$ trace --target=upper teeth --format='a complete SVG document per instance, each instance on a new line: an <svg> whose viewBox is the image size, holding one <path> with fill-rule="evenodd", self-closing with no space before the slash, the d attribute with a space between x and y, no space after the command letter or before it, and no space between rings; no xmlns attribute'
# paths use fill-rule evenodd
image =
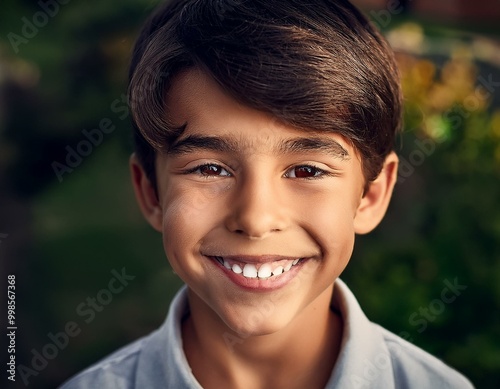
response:
<svg viewBox="0 0 500 389"><path fill-rule="evenodd" d="M221 257L215 257L219 263L220 263L227 269L232 271L237 274L241 274L247 278L255 278L266 279L272 276L276 276L288 271L292 268L291 267L299 263L300 257L292 261L288 261L284 266L280 265L276 266L273 270L272 263L264 263L257 269L256 265L248 263L243 265L241 264L235 263L231 265L229 261Z"/></svg>

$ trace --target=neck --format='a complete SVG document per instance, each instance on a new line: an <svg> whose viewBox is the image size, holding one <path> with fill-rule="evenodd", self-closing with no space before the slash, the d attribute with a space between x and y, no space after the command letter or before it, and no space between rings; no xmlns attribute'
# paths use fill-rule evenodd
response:
<svg viewBox="0 0 500 389"><path fill-rule="evenodd" d="M312 303L307 307L284 328L272 334L255 336L240 335L229 329L211 309L193 293L189 292L189 300L192 314L184 321L182 330L184 349L188 361L197 380L206 389L221 387L223 381L226 387L251 389L308 388L324 388L330 376L339 351L342 332L342 324L340 318L329 309L333 286L324 292Z"/></svg>

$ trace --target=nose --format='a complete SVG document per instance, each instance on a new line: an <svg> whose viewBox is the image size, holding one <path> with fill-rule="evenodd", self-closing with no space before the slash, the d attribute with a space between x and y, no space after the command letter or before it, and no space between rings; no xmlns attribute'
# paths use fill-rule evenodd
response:
<svg viewBox="0 0 500 389"><path fill-rule="evenodd" d="M226 226L231 232L243 235L251 239L262 239L266 237L270 234L282 231L286 229L288 224L283 196L279 189L279 184L270 179L256 178L250 179L240 182L235 191L231 200L228 217L226 219Z"/></svg>

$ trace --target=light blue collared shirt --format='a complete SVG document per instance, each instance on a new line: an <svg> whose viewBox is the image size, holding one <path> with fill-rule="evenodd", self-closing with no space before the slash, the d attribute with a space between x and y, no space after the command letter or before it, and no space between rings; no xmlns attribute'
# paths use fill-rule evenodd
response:
<svg viewBox="0 0 500 389"><path fill-rule="evenodd" d="M343 322L343 333L340 354L325 389L356 389L369 388L392 389L468 389L473 388L472 384L462 375L428 353L368 320L351 291L341 280L337 279L331 305L341 314ZM60 389L147 389L151 388L174 389L203 389L192 373L182 348L181 325L182 320L188 312L187 288L183 287L177 294L171 304L166 320L160 328L149 335L138 340L112 354L79 374L61 386Z"/></svg>

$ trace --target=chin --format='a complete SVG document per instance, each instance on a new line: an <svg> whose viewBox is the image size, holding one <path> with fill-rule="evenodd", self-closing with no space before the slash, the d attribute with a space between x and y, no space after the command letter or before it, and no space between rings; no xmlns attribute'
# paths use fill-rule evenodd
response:
<svg viewBox="0 0 500 389"><path fill-rule="evenodd" d="M238 336L242 339L246 339L250 337L264 336L276 333L286 328L292 319L288 317L288 315L278 312L270 305L267 310L262 307L259 309L245 310L245 312L235 312L231 315L222 318L228 328L234 332Z"/></svg>

